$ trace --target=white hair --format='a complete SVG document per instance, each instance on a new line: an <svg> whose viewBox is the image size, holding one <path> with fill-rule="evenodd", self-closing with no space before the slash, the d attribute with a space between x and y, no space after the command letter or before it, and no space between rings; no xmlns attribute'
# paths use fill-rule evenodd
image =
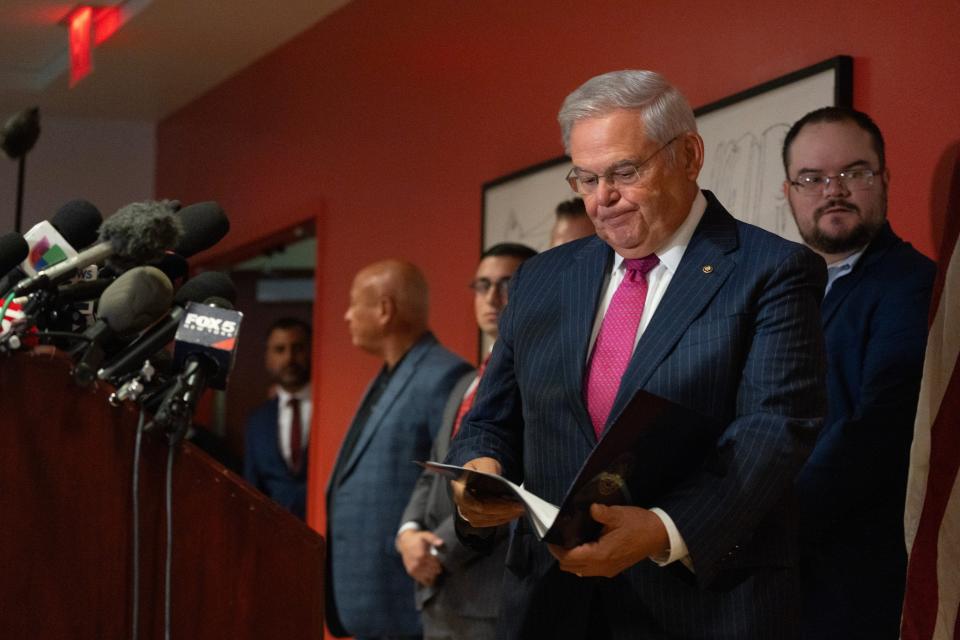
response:
<svg viewBox="0 0 960 640"><path fill-rule="evenodd" d="M680 134L697 131L694 114L686 98L662 76L656 72L643 70L621 70L607 73L593 77L567 96L558 114L565 151L570 154L570 134L575 122L584 119L602 117L617 109L624 109L637 111L649 139L664 145ZM670 160L676 160L672 148L668 150Z"/></svg>

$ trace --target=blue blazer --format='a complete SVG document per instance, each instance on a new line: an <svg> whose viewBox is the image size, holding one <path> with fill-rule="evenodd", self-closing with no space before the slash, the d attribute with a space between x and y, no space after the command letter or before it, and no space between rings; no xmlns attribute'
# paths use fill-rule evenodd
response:
<svg viewBox="0 0 960 640"><path fill-rule="evenodd" d="M301 519L305 518L307 466L305 457L300 473L295 474L291 472L280 451L278 436L278 400L275 398L259 406L248 418L245 431L244 477L251 484L282 506Z"/></svg>
<svg viewBox="0 0 960 640"><path fill-rule="evenodd" d="M412 462L427 459L434 439L440 429L444 406L454 384L473 367L440 345L431 333L426 333L407 353L398 365L378 402L372 409L364 429L348 458L339 452L327 489L327 519L328 571L326 620L333 635L378 636L419 634L421 627L414 596L414 582L405 572L400 554L395 550L395 537L401 516L422 469Z"/></svg>
<svg viewBox="0 0 960 640"><path fill-rule="evenodd" d="M519 523L508 554L501 619L504 638L584 638L591 614L606 621L616 638L794 638L798 619L795 526L789 498L794 480L814 441L825 411L824 373L825 359L818 309L825 282L825 262L806 248L734 219L708 191L708 206L665 293L626 370L607 425L617 417L637 389L644 389L716 418L726 425L712 454L694 474L652 504L665 510L673 519L688 546L695 573L678 562L662 567L644 560L612 579L583 579L560 571L545 544L536 540L525 520ZM599 237L565 245L528 260L514 276L497 343L476 400L448 459L460 464L480 455L499 459L507 476L557 505L597 441L582 396L591 328L614 253Z"/></svg>
<svg viewBox="0 0 960 640"><path fill-rule="evenodd" d="M904 538L903 517L909 457L927 337L930 300L936 269L934 263L896 236L887 223L877 235L849 274L836 280L823 303L822 315L829 360L828 381L829 408L825 425L797 483L802 515L801 543L804 598L804 637L818 640L860 638L878 640L898 638L907 562Z"/></svg>

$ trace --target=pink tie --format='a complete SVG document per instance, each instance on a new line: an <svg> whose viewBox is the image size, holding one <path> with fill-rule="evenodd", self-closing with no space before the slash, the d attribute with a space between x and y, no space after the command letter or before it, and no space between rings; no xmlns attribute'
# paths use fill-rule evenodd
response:
<svg viewBox="0 0 960 640"><path fill-rule="evenodd" d="M612 408L623 375L631 358L648 289L646 274L659 263L659 258L652 254L638 259L628 259L623 262L627 273L615 293L603 319L589 363L585 386L586 404L598 440Z"/></svg>

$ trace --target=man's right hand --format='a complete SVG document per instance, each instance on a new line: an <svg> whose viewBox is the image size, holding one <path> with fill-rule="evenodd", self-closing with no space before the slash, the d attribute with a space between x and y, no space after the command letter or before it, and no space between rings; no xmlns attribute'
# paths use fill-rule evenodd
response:
<svg viewBox="0 0 960 640"><path fill-rule="evenodd" d="M524 514L524 507L519 502L503 500L478 500L468 492L464 480L454 480L451 484L454 499L461 517L465 519L472 527L481 528L496 526L507 523ZM492 457L480 457L472 460L463 465L466 468L493 474L500 475L502 470L500 463Z"/></svg>
<svg viewBox="0 0 960 640"><path fill-rule="evenodd" d="M429 531L411 530L404 531L397 537L396 546L402 557L406 572L418 583L424 586L431 586L444 569L437 556L432 552L433 548L443 546L444 542L440 537Z"/></svg>

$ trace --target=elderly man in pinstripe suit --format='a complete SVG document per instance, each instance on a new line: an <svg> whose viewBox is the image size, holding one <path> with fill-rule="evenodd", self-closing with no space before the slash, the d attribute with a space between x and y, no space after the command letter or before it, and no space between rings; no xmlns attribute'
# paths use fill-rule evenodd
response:
<svg viewBox="0 0 960 640"><path fill-rule="evenodd" d="M510 477L551 502L559 503L592 447L639 388L687 406L724 424L713 450L695 472L648 504L614 507L592 506L591 515L605 527L598 541L569 549L539 543L524 519L519 520L508 551L500 638L729 638L794 638L797 632L796 526L790 488L823 423L825 358L818 311L825 281L824 262L804 247L734 219L710 192L700 190L697 183L704 147L687 100L657 73L625 70L594 77L567 97L559 116L565 144L574 164L568 180L583 198L598 235L565 245L527 261L514 277L500 335L473 408L447 460ZM475 500L454 482L461 537L481 547L488 528L518 517L517 506Z"/></svg>

